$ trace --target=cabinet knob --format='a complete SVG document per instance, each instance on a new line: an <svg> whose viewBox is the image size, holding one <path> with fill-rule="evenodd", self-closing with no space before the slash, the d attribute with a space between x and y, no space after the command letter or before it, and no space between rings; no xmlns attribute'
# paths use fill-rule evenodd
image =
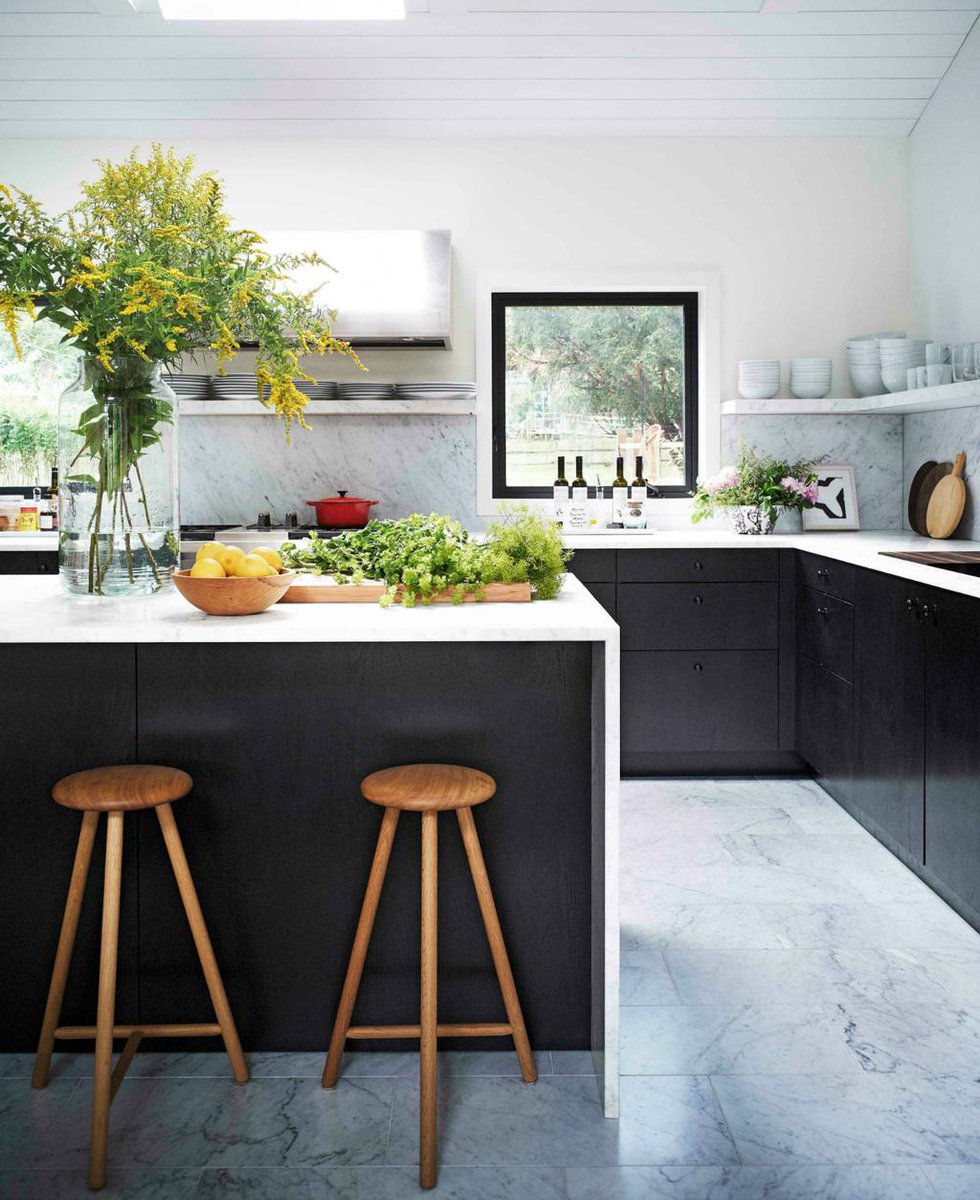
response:
<svg viewBox="0 0 980 1200"><path fill-rule="evenodd" d="M703 570L703 565L700 560L695 560L694 565L695 570Z"/></svg>
<svg viewBox="0 0 980 1200"><path fill-rule="evenodd" d="M907 598L905 602L905 611L911 614L914 610L915 605L911 598Z"/></svg>
<svg viewBox="0 0 980 1200"><path fill-rule="evenodd" d="M828 570L824 569L819 569L815 572L818 578L826 578L829 574Z"/></svg>
<svg viewBox="0 0 980 1200"><path fill-rule="evenodd" d="M48 573L48 567L46 563L42 562L37 566L38 573Z"/></svg>
<svg viewBox="0 0 980 1200"><path fill-rule="evenodd" d="M694 670L699 673L703 671L703 665L700 663L694 663Z"/></svg>
<svg viewBox="0 0 980 1200"><path fill-rule="evenodd" d="M816 612L820 615L824 616L829 615L831 611L829 607L823 606L817 606Z"/></svg>
<svg viewBox="0 0 980 1200"><path fill-rule="evenodd" d="M703 597L699 594L694 595L694 603L697 605L703 605Z"/></svg>

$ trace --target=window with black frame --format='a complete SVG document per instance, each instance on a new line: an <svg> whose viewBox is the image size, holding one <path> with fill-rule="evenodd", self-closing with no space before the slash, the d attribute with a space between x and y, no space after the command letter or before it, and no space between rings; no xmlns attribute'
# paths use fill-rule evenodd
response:
<svg viewBox="0 0 980 1200"><path fill-rule="evenodd" d="M491 298L493 449L493 490L495 497L551 497L559 454L570 468L581 454L587 483L609 485L614 477L616 457L623 456L631 479L635 457L641 456L646 480L664 496L689 494L696 480L698 388L698 298L696 292L494 293Z"/></svg>

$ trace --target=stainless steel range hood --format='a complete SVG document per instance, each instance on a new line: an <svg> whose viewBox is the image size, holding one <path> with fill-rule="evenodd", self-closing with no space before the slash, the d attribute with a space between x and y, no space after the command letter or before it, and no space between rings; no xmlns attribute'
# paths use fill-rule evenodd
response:
<svg viewBox="0 0 980 1200"><path fill-rule="evenodd" d="M448 230L384 230L380 231L272 231L264 234L272 253L315 251L334 269L303 267L294 272L291 283L302 292L318 287L317 302L338 312L333 332L358 347L387 348L451 348L451 236Z"/></svg>

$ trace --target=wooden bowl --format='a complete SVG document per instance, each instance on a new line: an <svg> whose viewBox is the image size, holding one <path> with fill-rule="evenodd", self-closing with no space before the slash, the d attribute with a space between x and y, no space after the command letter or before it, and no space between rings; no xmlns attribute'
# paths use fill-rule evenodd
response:
<svg viewBox="0 0 980 1200"><path fill-rule="evenodd" d="M227 616L256 614L270 607L280 599L295 580L296 571L282 571L276 575L243 578L235 577L220 578L192 577L189 570L176 570L173 575L174 584L183 597L200 610L211 615Z"/></svg>

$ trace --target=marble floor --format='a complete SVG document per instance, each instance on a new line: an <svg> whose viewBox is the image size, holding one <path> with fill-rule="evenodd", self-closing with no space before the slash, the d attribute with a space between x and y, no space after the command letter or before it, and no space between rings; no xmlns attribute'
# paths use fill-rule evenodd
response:
<svg viewBox="0 0 980 1200"><path fill-rule="evenodd" d="M540 1051L538 1085L522 1085L512 1054L442 1054L440 1180L435 1196L463 1200L972 1200L980 1196L980 937L808 780L632 781L623 786L623 1119L604 1121L588 1054ZM353 1055L336 1093L319 1088L320 1054L257 1054L252 1057L253 1080L245 1089L233 1085L221 1054L139 1055L113 1106L108 1199L391 1200L416 1196L417 1058L406 1054ZM59 1200L83 1196L89 1109L89 1056L61 1055L46 1092L29 1089L30 1056L0 1056L0 1200Z"/></svg>

